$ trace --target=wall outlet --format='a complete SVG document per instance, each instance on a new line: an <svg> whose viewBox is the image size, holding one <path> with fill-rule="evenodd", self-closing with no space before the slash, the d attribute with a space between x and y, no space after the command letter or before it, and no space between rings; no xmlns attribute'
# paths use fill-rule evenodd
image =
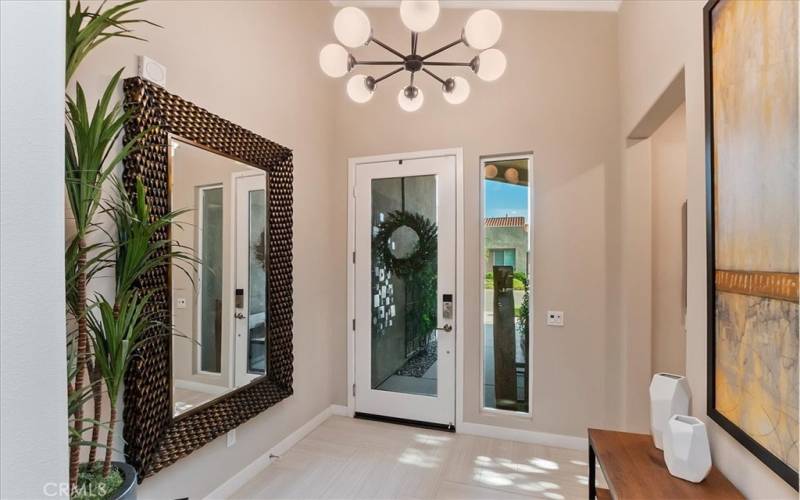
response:
<svg viewBox="0 0 800 500"><path fill-rule="evenodd" d="M547 326L564 326L564 311L548 311L547 316Z"/></svg>
<svg viewBox="0 0 800 500"><path fill-rule="evenodd" d="M232 430L227 432L227 447L231 447L235 445L236 443L236 430L234 429Z"/></svg>
<svg viewBox="0 0 800 500"><path fill-rule="evenodd" d="M187 307L187 303L186 298L182 297L178 297L176 300L176 308L179 309L184 309Z"/></svg>

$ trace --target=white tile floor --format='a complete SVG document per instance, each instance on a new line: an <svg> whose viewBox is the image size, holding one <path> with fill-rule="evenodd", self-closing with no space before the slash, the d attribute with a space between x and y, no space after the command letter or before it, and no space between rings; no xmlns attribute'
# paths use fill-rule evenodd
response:
<svg viewBox="0 0 800 500"><path fill-rule="evenodd" d="M232 496L236 499L506 499L538 498L559 499L587 499L588 468L586 452L457 434L333 416Z"/></svg>

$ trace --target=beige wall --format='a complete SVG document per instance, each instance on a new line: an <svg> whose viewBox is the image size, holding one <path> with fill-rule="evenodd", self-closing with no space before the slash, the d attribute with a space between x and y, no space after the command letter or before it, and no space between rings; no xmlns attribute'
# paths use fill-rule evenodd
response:
<svg viewBox="0 0 800 500"><path fill-rule="evenodd" d="M652 348L651 326L652 322L652 223L651 189L652 181L650 164L652 155L650 140L643 140L623 150L621 189L622 208L621 221L622 230L621 239L622 244L620 274L622 284L621 297L621 368L623 372L620 380L622 425L625 430L639 432L649 432L649 396L648 389L651 373L650 355Z"/></svg>
<svg viewBox="0 0 800 500"><path fill-rule="evenodd" d="M339 370L344 374L344 362L331 356L343 336L341 327L345 322L344 293L345 285L344 265L331 264L343 261L344 239L332 216L344 207L344 191L335 189L342 174L332 156L334 90L316 64L318 51L332 35L330 26L334 10L328 2L181 1L152 1L143 5L140 16L162 25L164 29L136 28L150 42L112 41L93 52L83 64L77 77L94 98L113 72L124 65L129 76L135 72L135 54L147 54L168 67L168 90L263 136L295 150L294 224L294 395L236 429L237 445L227 449L223 436L147 480L141 485L141 498L201 498L311 418L330 405ZM332 260L330 256L342 255L342 260Z"/></svg>
<svg viewBox="0 0 800 500"><path fill-rule="evenodd" d="M651 137L652 252L652 322L651 369L653 373L662 372L685 374L685 355L686 337L684 325L683 246L683 205L686 199L686 139L685 106L680 106Z"/></svg>
<svg viewBox="0 0 800 500"><path fill-rule="evenodd" d="M500 11L505 31L497 47L505 51L509 62L507 73L495 83L485 83L461 68L452 73L467 76L473 89L467 103L456 107L444 102L439 85L424 74L417 77L426 99L421 111L409 114L398 108L396 96L407 80L399 75L380 84L371 102L359 106L345 98L345 80L330 80L329 87L337 94L336 184L330 187L340 198L335 231L346 232L346 161L352 157L455 147L464 147L464 186L465 252L467 274L464 279L466 320L458 333L464 336L464 417L466 421L584 437L587 426L618 426L619 354L616 323L618 312L618 176L619 172L616 19L614 13L575 13ZM480 414L479 390L480 328L480 297L483 279L476 270L480 259L480 155L533 151L533 179L535 204L533 329L533 419ZM471 10L444 9L434 32L419 38L422 53L456 39ZM385 41L405 48L408 36L394 8L368 10L376 34ZM548 308L566 311L566 325L562 328L545 326L544 316ZM346 376L343 369L336 377L336 403L346 404ZM334 359L347 359L344 326L335 346ZM474 52L459 46L447 59L467 60ZM358 51L358 57L386 57L377 46ZM334 256L344 274L346 260L344 246Z"/></svg>
<svg viewBox="0 0 800 500"><path fill-rule="evenodd" d="M705 180L702 9L705 1L683 1L623 2L619 15L619 47L622 138L627 136L681 69L685 68L687 159L688 229L688 294L686 367L692 392L692 413L702 418L706 415L706 341ZM709 430L715 464L746 496L753 498L797 498L797 493L712 421L705 417Z"/></svg>

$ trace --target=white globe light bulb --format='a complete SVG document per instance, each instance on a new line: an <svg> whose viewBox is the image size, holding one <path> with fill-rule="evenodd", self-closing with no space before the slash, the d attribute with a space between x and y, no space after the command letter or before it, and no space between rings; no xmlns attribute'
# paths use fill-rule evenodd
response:
<svg viewBox="0 0 800 500"><path fill-rule="evenodd" d="M411 112L417 111L423 105L424 99L423 91L416 87L408 87L401 89L398 95L398 102L400 106L404 111ZM409 88L416 90L414 97L408 97L406 94Z"/></svg>
<svg viewBox="0 0 800 500"><path fill-rule="evenodd" d="M337 38L344 46L354 48L366 45L369 41L371 37L371 27L369 19L362 10L355 7L345 7L338 12L334 20L334 31Z"/></svg>
<svg viewBox="0 0 800 500"><path fill-rule="evenodd" d="M505 55L499 49L489 49L480 53L478 57L478 68L476 72L478 77L486 81L492 81L496 80L502 76L506 68L507 63Z"/></svg>
<svg viewBox="0 0 800 500"><path fill-rule="evenodd" d="M469 97L470 91L470 87L468 81L462 77L458 76L452 78L454 85L452 89L448 92L445 88L443 92L444 99L451 104L461 104Z"/></svg>
<svg viewBox="0 0 800 500"><path fill-rule="evenodd" d="M402 0L400 4L400 13L402 22L408 29L414 32L419 33L426 31L433 27L437 21L440 13L440 8L438 0Z"/></svg>
<svg viewBox="0 0 800 500"><path fill-rule="evenodd" d="M341 77L348 73L349 69L348 62L349 55L345 48L337 44L328 44L320 51L319 60L320 66L324 73L329 76L335 78Z"/></svg>
<svg viewBox="0 0 800 500"><path fill-rule="evenodd" d="M464 30L464 40L469 47L479 50L483 50L492 47L499 39L502 32L502 22L499 16L493 11L487 9L483 9L477 11L471 15L466 24Z"/></svg>
<svg viewBox="0 0 800 500"><path fill-rule="evenodd" d="M372 97L374 92L366 85L367 76L359 74L350 78L347 84L346 88L348 96L356 103L367 103Z"/></svg>

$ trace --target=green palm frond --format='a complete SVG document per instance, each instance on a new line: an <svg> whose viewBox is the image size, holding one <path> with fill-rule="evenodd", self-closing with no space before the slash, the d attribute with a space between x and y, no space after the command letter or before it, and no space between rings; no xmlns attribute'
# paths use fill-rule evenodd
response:
<svg viewBox="0 0 800 500"><path fill-rule="evenodd" d="M85 237L90 228L101 202L103 184L110 176L113 171L134 148L140 136L135 137L125 144L114 153L115 145L133 111L124 109L121 103L110 103L117 87L122 71L121 69L113 77L108 84L103 95L96 105L93 113L89 113L85 94L80 84L76 85L76 98L67 97L67 127L65 135L65 179L67 195L76 229L77 237Z"/></svg>
<svg viewBox="0 0 800 500"><path fill-rule="evenodd" d="M123 383L124 377L136 349L145 339L146 334L154 325L152 319L157 312L148 307L152 294L141 295L135 291L128 291L116 297L114 305L108 302L102 295L98 296L95 304L97 313L88 316L90 336L94 353L94 361L104 381L111 404L116 401Z"/></svg>
<svg viewBox="0 0 800 500"><path fill-rule="evenodd" d="M141 180L136 179L136 195L132 198L121 183L117 183L117 199L109 205L108 211L116 227L116 248L115 269L117 294L131 289L140 278L152 270L172 265L183 271L192 279L191 273L185 268L194 266L198 261L191 251L174 241L159 237L160 233L168 232L171 225L179 226L178 218L189 210L177 210L158 216L152 214L148 205L146 189Z"/></svg>
<svg viewBox="0 0 800 500"><path fill-rule="evenodd" d="M145 0L130 0L112 6L105 10L105 0L93 13L88 7L82 8L80 1L76 2L74 8L72 1L68 0L66 4L66 82L69 82L80 64L90 51L111 38L127 38L144 41L141 37L134 36L128 26L140 23L160 27L156 24L142 19L128 18Z"/></svg>

